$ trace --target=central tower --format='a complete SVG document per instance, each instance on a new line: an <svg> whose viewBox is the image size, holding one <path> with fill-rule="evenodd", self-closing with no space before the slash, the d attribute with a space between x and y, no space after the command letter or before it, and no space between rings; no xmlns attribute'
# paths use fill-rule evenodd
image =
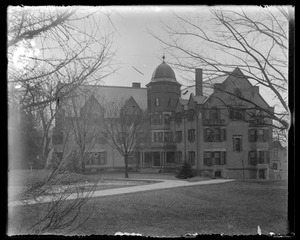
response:
<svg viewBox="0 0 300 240"><path fill-rule="evenodd" d="M165 56L163 56L163 60L161 64L156 67L152 75L151 81L146 85L147 89L148 109L151 121L151 133L152 137L151 150L151 154L152 162L154 167L164 167L168 163L173 163L175 160L175 154L176 146L174 142L174 138L169 119L171 115L175 110L176 104L181 94L180 87L181 89L181 84L177 82L175 74L173 70L165 61Z"/></svg>
<svg viewBox="0 0 300 240"><path fill-rule="evenodd" d="M151 80L146 86L147 87L148 107L149 113L158 112L173 112L177 101L181 94L180 89L181 85L177 82L175 74L173 70L165 61L165 56L163 56L163 62L154 69Z"/></svg>

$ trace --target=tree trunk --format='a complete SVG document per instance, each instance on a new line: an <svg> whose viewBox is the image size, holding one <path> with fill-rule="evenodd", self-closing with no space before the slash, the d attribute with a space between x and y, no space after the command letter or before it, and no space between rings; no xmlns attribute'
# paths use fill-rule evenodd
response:
<svg viewBox="0 0 300 240"><path fill-rule="evenodd" d="M85 160L83 157L81 160L81 173L84 174L85 174Z"/></svg>
<svg viewBox="0 0 300 240"><path fill-rule="evenodd" d="M125 178L129 178L128 173L128 156L124 156L125 168Z"/></svg>

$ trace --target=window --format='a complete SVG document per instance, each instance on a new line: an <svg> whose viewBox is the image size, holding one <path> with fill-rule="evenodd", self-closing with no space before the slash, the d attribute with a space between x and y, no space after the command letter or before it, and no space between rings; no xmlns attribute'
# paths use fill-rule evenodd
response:
<svg viewBox="0 0 300 240"><path fill-rule="evenodd" d="M153 116L153 124L156 125L161 125L162 123L162 115L163 114L159 113L156 112Z"/></svg>
<svg viewBox="0 0 300 240"><path fill-rule="evenodd" d="M163 132L158 132L158 142L163 142Z"/></svg>
<svg viewBox="0 0 300 240"><path fill-rule="evenodd" d="M256 129L249 129L248 134L249 138L249 142L256 142L257 140L257 133Z"/></svg>
<svg viewBox="0 0 300 240"><path fill-rule="evenodd" d="M269 141L268 140L269 136L269 132L268 129L258 129L258 134L257 134L258 136L257 137L258 141L263 142Z"/></svg>
<svg viewBox="0 0 300 240"><path fill-rule="evenodd" d="M168 124L167 125L170 123L169 118L169 114L164 114L164 124Z"/></svg>
<svg viewBox="0 0 300 240"><path fill-rule="evenodd" d="M159 98L155 98L155 106L159 106L160 103Z"/></svg>
<svg viewBox="0 0 300 240"><path fill-rule="evenodd" d="M176 131L176 142L181 142L182 140L182 131Z"/></svg>
<svg viewBox="0 0 300 240"><path fill-rule="evenodd" d="M229 110L229 118L232 120L243 120L244 118L244 109L238 108L234 108L230 107Z"/></svg>
<svg viewBox="0 0 300 240"><path fill-rule="evenodd" d="M204 152L204 165L208 166L212 166L212 157L211 154L212 156L211 152Z"/></svg>
<svg viewBox="0 0 300 240"><path fill-rule="evenodd" d="M206 152L205 156L207 157L204 159L204 165L207 166L212 166L213 165L212 162L212 158L210 156L210 152Z"/></svg>
<svg viewBox="0 0 300 240"><path fill-rule="evenodd" d="M224 128L205 128L204 133L204 141L217 141L215 142L222 141L226 141L226 129Z"/></svg>
<svg viewBox="0 0 300 240"><path fill-rule="evenodd" d="M169 132L164 132L164 142L169 142L170 140L170 136Z"/></svg>
<svg viewBox="0 0 300 240"><path fill-rule="evenodd" d="M189 151L188 154L188 163L192 166L196 165L195 164L195 152L193 151Z"/></svg>
<svg viewBox="0 0 300 240"><path fill-rule="evenodd" d="M257 164L256 155L256 151L249 151L248 154L248 161L249 165L255 166Z"/></svg>
<svg viewBox="0 0 300 240"><path fill-rule="evenodd" d="M264 151L258 151L258 160L257 158L258 162L258 163L263 164L264 162Z"/></svg>
<svg viewBox="0 0 300 240"><path fill-rule="evenodd" d="M214 138L214 141L220 141L220 128L215 128L214 131L214 136L213 134Z"/></svg>
<svg viewBox="0 0 300 240"><path fill-rule="evenodd" d="M258 129L257 136L257 140L262 142L263 140L264 142L264 130L262 129Z"/></svg>
<svg viewBox="0 0 300 240"><path fill-rule="evenodd" d="M158 116L158 124L161 125L162 123L162 116L161 112Z"/></svg>
<svg viewBox="0 0 300 240"><path fill-rule="evenodd" d="M273 163L272 169L273 168L274 170L278 170L278 164L277 163Z"/></svg>
<svg viewBox="0 0 300 240"><path fill-rule="evenodd" d="M212 141L213 138L212 131L210 128L206 128L205 131L205 135L204 133L205 139L205 141Z"/></svg>
<svg viewBox="0 0 300 240"><path fill-rule="evenodd" d="M266 153L266 158L265 156L266 162L268 165L270 162L270 152L269 151L265 151Z"/></svg>
<svg viewBox="0 0 300 240"><path fill-rule="evenodd" d="M167 101L168 106L171 106L171 98L168 98L168 103Z"/></svg>
<svg viewBox="0 0 300 240"><path fill-rule="evenodd" d="M158 114L155 113L153 116L153 123L154 125L158 124Z"/></svg>
<svg viewBox="0 0 300 240"><path fill-rule="evenodd" d="M233 136L233 151L237 151L238 152L242 151L242 137L240 136Z"/></svg>
<svg viewBox="0 0 300 240"><path fill-rule="evenodd" d="M208 166L217 165L225 165L226 163L226 151L217 151L213 152L209 151L205 151L204 154L204 165Z"/></svg>
<svg viewBox="0 0 300 240"><path fill-rule="evenodd" d="M220 152L214 152L214 161L215 165L221 165L221 163Z"/></svg>
<svg viewBox="0 0 300 240"><path fill-rule="evenodd" d="M220 116L219 111L219 109L214 108L210 110L210 119L214 120L218 120Z"/></svg>
<svg viewBox="0 0 300 240"><path fill-rule="evenodd" d="M153 142L157 142L158 140L157 136L157 132L153 132Z"/></svg>
<svg viewBox="0 0 300 240"><path fill-rule="evenodd" d="M188 132L188 141L193 142L195 141L195 129L189 129Z"/></svg>
<svg viewBox="0 0 300 240"><path fill-rule="evenodd" d="M189 111L188 109L188 119L189 121L193 121L194 119L195 113L194 109L190 109Z"/></svg>
<svg viewBox="0 0 300 240"><path fill-rule="evenodd" d="M176 162L177 164L181 164L182 162L182 152L181 151L177 151L176 154L175 159L176 157Z"/></svg>
<svg viewBox="0 0 300 240"><path fill-rule="evenodd" d="M175 141L173 139L173 132L170 132L170 140L169 138L170 142L171 142Z"/></svg>

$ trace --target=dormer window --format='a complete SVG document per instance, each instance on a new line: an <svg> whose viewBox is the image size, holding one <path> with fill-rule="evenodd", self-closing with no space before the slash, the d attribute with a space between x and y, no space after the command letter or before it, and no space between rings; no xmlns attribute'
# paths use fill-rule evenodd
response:
<svg viewBox="0 0 300 240"><path fill-rule="evenodd" d="M219 115L219 109L214 108L210 110L210 119L214 120L218 120L219 118L220 113Z"/></svg>
<svg viewBox="0 0 300 240"><path fill-rule="evenodd" d="M171 106L171 98L168 98L168 106Z"/></svg>

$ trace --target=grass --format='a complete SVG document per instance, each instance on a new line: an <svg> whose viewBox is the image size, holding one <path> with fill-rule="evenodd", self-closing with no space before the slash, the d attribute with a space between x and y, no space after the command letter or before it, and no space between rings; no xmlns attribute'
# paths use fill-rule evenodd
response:
<svg viewBox="0 0 300 240"><path fill-rule="evenodd" d="M163 175L153 174L140 174L135 172L131 174L129 179L124 179L124 173L119 171L115 171L113 172L108 172L93 174L88 174L84 175L71 172L63 174L57 174L51 177L50 183L51 182L58 187L65 185L73 185L82 184L86 191L90 191L92 186L95 190L101 190L117 188L148 184L155 183L152 181L140 181L137 179L149 179L156 178L156 179L161 177L167 179L172 178L172 176L167 174ZM15 200L21 197L24 192L28 187L33 186L38 183L46 183L48 178L51 173L49 170L40 169L31 171L29 170L15 170L9 172L9 201ZM50 195L51 193L46 193L46 192L42 195ZM95 183L98 186L94 186ZM80 187L78 185L76 188Z"/></svg>
<svg viewBox="0 0 300 240"><path fill-rule="evenodd" d="M218 184L176 188L137 193L103 197L91 199L82 211L83 216L94 205L93 212L87 223L71 234L89 235L93 234L100 235L112 235L118 232L133 232L148 236L181 236L187 233L212 234L239 235L257 234L257 226L259 225L263 234L268 234L271 232L284 234L288 233L287 224L287 181L235 181L226 183ZM19 233L23 233L27 224L34 220L35 214L34 209L22 206L14 208L14 218L10 214L9 223L10 229ZM62 232L56 232L61 234L65 233L69 229L66 229ZM22 223L17 224L18 218Z"/></svg>

